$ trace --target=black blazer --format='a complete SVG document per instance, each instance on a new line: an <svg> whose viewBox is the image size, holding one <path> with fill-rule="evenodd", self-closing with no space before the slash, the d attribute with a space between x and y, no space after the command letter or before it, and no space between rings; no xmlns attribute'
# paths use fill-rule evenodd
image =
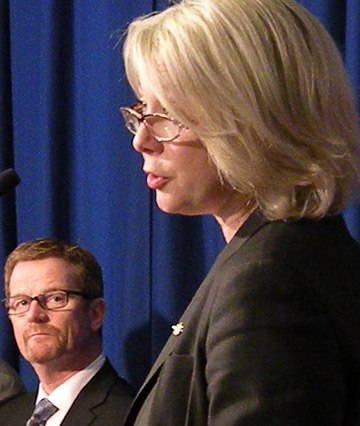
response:
<svg viewBox="0 0 360 426"><path fill-rule="evenodd" d="M360 249L348 232L342 218L338 216L317 221L277 222L267 223L260 213L254 212L219 256L179 322L178 332L170 337L139 392L127 417L126 425L161 426L209 425L270 426L346 426L360 425Z"/></svg>
<svg viewBox="0 0 360 426"><path fill-rule="evenodd" d="M123 425L125 416L132 400L132 390L125 380L120 378L107 359L105 364L99 371L81 391L68 412L61 425L65 426L86 425ZM35 405L37 391L35 391L21 396L12 400L0 408L0 426L24 426L26 422L33 412Z"/></svg>

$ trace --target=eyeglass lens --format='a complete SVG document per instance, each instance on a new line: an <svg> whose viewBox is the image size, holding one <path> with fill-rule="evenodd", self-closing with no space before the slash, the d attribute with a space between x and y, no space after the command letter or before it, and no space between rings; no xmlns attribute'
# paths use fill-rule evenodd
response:
<svg viewBox="0 0 360 426"><path fill-rule="evenodd" d="M66 291L55 291L51 292L44 293L34 297L26 296L13 297L6 300L5 302L5 306L9 314L19 314L27 312L30 308L31 302L35 299L43 309L53 310L62 308L66 306L68 302L69 297Z"/></svg>
<svg viewBox="0 0 360 426"><path fill-rule="evenodd" d="M171 140L177 137L179 133L179 125L169 118L163 116L151 115L147 115L142 118L140 118L133 114L129 111L122 111L127 129L133 134L136 134L140 126L141 122L143 122L154 137L160 140Z"/></svg>

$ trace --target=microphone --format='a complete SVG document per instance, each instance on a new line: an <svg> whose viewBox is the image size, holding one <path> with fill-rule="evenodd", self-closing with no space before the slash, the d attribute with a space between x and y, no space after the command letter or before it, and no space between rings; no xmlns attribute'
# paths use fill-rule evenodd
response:
<svg viewBox="0 0 360 426"><path fill-rule="evenodd" d="M20 182L20 178L16 172L11 168L0 173L0 196L1 196L7 193L16 187Z"/></svg>

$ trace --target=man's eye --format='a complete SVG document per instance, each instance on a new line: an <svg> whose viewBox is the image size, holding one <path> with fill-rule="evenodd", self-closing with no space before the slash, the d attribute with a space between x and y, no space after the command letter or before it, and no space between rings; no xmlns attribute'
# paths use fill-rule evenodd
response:
<svg viewBox="0 0 360 426"><path fill-rule="evenodd" d="M15 309L20 306L27 306L29 304L29 300L24 298L23 299L19 299L15 300L13 306Z"/></svg>
<svg viewBox="0 0 360 426"><path fill-rule="evenodd" d="M65 298L65 296L61 294L52 294L54 295L50 295L46 298L48 303L55 303L62 302Z"/></svg>

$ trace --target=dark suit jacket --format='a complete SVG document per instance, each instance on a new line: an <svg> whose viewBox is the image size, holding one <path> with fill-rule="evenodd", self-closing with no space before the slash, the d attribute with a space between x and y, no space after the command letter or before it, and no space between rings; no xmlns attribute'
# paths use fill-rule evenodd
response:
<svg viewBox="0 0 360 426"><path fill-rule="evenodd" d="M132 390L125 380L119 377L107 359L105 364L99 371L81 391L61 424L64 426L87 425L111 426L112 425L123 425L126 413L132 400ZM24 426L34 409L37 392L31 392L14 399L9 402L0 408L0 426Z"/></svg>
<svg viewBox="0 0 360 426"><path fill-rule="evenodd" d="M267 223L257 211L246 222L220 255L180 320L183 324L183 331L170 337L134 401L125 424L147 425L198 426L205 425L228 426L347 426L360 425L360 248L350 236L341 217L326 218L318 221L278 222Z"/></svg>
<svg viewBox="0 0 360 426"><path fill-rule="evenodd" d="M6 401L19 395L25 393L25 389L22 383L20 378L14 369L4 362L0 360L0 404L2 404Z"/></svg>

